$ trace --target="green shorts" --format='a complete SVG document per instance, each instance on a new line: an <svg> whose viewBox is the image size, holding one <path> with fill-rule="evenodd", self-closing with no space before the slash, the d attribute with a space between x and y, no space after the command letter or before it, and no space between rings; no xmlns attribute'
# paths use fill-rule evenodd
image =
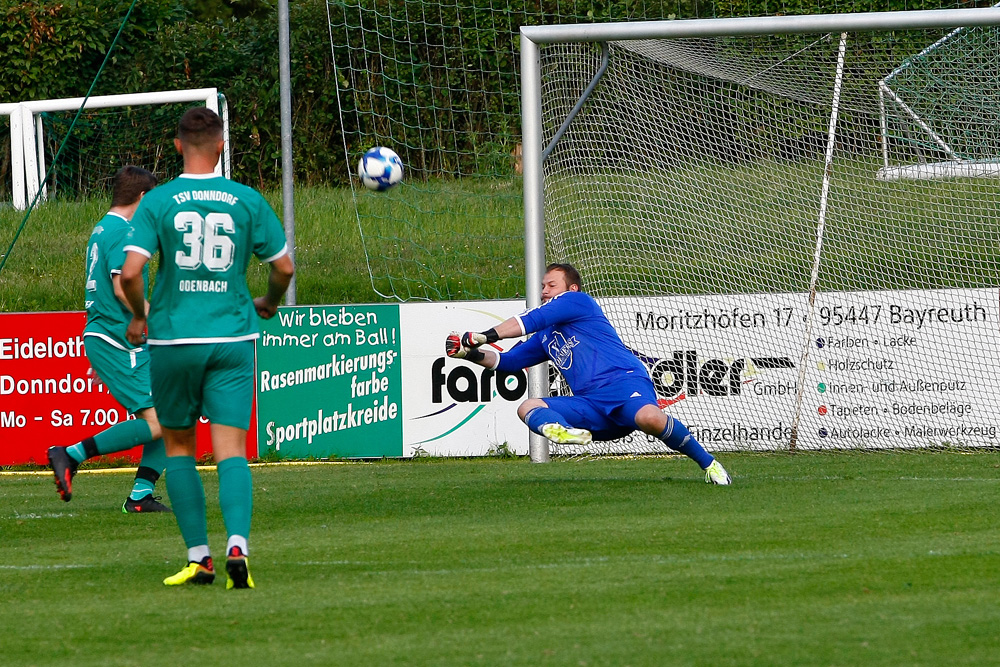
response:
<svg viewBox="0 0 1000 667"><path fill-rule="evenodd" d="M145 347L128 350L122 348L99 335L85 333L83 338L86 354L91 365L103 384L108 387L112 395L128 412L133 413L153 406L150 378L150 357Z"/></svg>
<svg viewBox="0 0 1000 667"><path fill-rule="evenodd" d="M203 416L213 423L244 429L249 428L254 392L254 340L240 342L149 346L151 363L152 393L159 420L164 427L175 430L184 430L194 427L199 417Z"/></svg>

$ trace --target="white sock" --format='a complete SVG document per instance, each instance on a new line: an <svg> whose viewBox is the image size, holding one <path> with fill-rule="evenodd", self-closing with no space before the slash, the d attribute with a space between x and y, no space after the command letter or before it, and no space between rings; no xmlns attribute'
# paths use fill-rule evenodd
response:
<svg viewBox="0 0 1000 667"><path fill-rule="evenodd" d="M206 557L210 556L209 546L205 545L200 545L188 549L188 560L192 562L201 562Z"/></svg>
<svg viewBox="0 0 1000 667"><path fill-rule="evenodd" d="M226 549L227 553L234 547L239 547L242 553L246 556L248 553L247 538L240 535L231 535L228 540Z"/></svg>

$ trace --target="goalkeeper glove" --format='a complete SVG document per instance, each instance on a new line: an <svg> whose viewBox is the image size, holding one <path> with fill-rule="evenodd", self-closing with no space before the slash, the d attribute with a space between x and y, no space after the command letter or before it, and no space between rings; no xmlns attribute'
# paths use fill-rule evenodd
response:
<svg viewBox="0 0 1000 667"><path fill-rule="evenodd" d="M463 346L470 348L474 348L484 344L498 342L499 336L494 327L484 332L479 333L469 332L462 334L460 341Z"/></svg>
<svg viewBox="0 0 1000 667"><path fill-rule="evenodd" d="M473 362L481 361L485 356L482 352L469 346L462 344L465 337L471 335L467 333L460 336L458 332L453 331L447 336L445 348L446 355L452 358L463 359Z"/></svg>

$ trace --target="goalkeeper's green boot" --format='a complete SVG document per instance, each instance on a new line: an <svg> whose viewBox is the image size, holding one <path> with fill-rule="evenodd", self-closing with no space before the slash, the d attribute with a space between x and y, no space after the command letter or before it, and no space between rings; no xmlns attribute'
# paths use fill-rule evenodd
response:
<svg viewBox="0 0 1000 667"><path fill-rule="evenodd" d="M543 435L552 442L558 444L571 444L586 445L592 443L592 434L587 429L569 428L557 423L543 424L540 430Z"/></svg>
<svg viewBox="0 0 1000 667"><path fill-rule="evenodd" d="M213 583L215 576L214 568L211 557L207 556L199 562L191 561L178 573L163 580L164 585L173 586L187 584L209 584Z"/></svg>
<svg viewBox="0 0 1000 667"><path fill-rule="evenodd" d="M721 485L730 485L732 481L730 476L720 463L715 459L705 470L705 479L706 483Z"/></svg>

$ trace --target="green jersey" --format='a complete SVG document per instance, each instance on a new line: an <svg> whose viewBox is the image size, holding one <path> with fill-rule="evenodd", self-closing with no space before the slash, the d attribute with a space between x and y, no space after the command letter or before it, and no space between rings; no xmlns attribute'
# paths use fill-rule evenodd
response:
<svg viewBox="0 0 1000 667"><path fill-rule="evenodd" d="M120 274L125 256L124 245L131 228L128 220L118 214L108 212L96 225L88 242L86 261L85 306L88 320L83 335L98 336L116 347L126 350L135 349L126 339L125 333L132 316L131 310L115 295L113 276ZM144 285L148 285L148 270L143 270Z"/></svg>
<svg viewBox="0 0 1000 667"><path fill-rule="evenodd" d="M251 254L268 263L288 253L283 229L276 215L261 195L253 189L213 174L183 174L177 178L148 192L143 198L132 220L132 231L124 250L138 252L148 257L159 251L159 265L150 302L148 345L172 345L194 343L221 343L256 339L259 335L256 312L246 281L246 273Z"/></svg>

